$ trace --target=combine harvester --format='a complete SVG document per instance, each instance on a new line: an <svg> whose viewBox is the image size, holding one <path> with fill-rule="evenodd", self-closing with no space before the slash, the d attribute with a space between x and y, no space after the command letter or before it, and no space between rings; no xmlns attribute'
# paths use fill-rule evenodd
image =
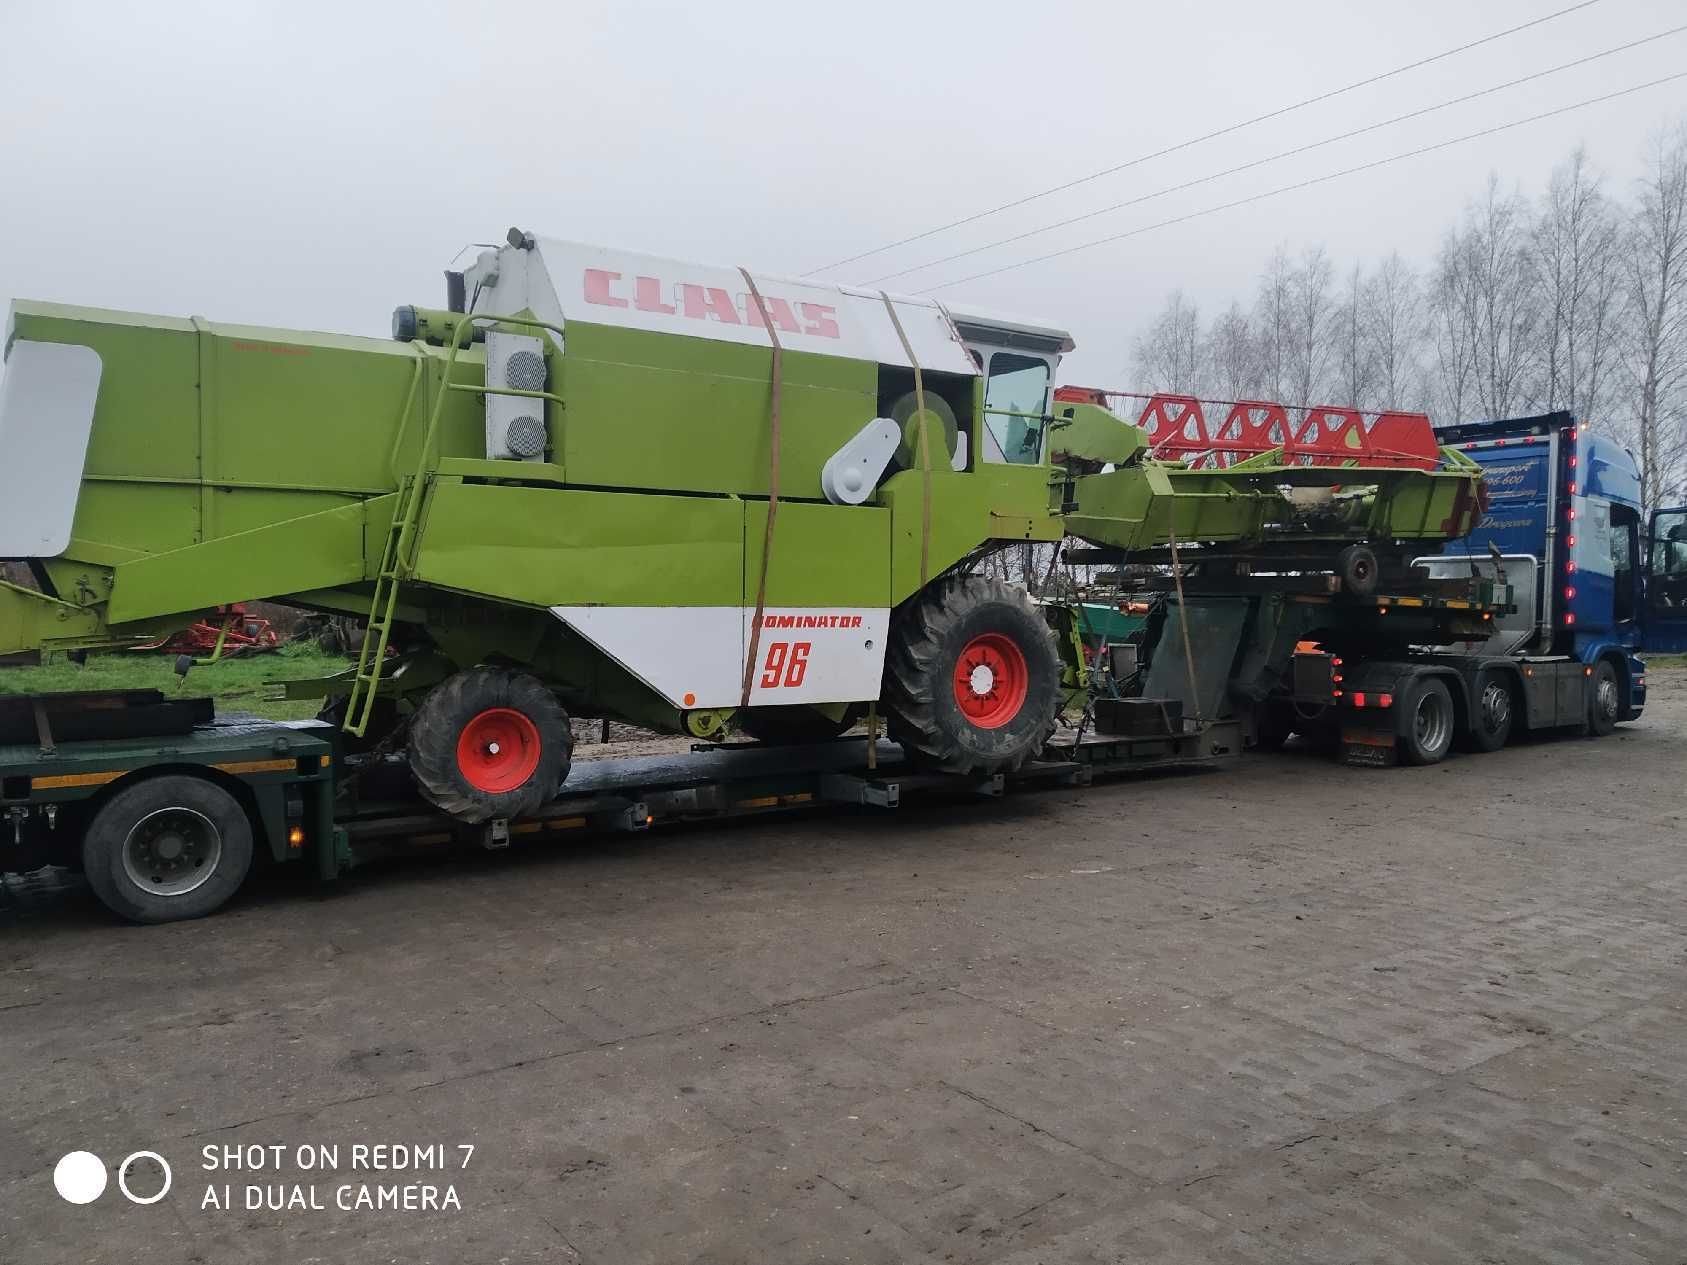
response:
<svg viewBox="0 0 1687 1265"><path fill-rule="evenodd" d="M360 663L343 678L289 686L325 698L334 726L213 723L207 703L142 694L9 698L1 707L0 807L14 850L0 869L78 861L103 899L126 916L152 921L209 912L240 884L256 843L280 860L309 856L330 876L372 838L470 828L493 844L524 830L620 825L833 799L887 804L916 783L999 788L1010 773L1085 776L1096 769L1211 756L1272 735L1285 704L1306 700L1303 642L1320 620L1282 621L1241 695L1207 628L1179 630L1187 691L1096 711L1103 733L1049 747L1061 702L1088 704L1092 678L1074 608L1038 609L1024 591L980 574L979 561L1004 545L1078 538L1101 557L1165 563L1173 588L1226 566L1286 600L1305 590L1356 628L1396 608L1425 643L1486 638L1511 599L1495 576L1426 579L1409 561L1470 533L1483 511L1479 463L1435 443L1425 418L1392 417L1370 451L1315 462L1289 444L1191 462L1161 459L1151 435L1088 399L1052 400L1051 381L1071 338L1048 326L986 318L931 302L588 248L517 232L448 282L447 309L398 308L391 342L21 303L12 307L0 404L0 557L25 561L35 584L0 586L0 654L145 645L249 599L368 619ZM808 754L741 774L718 764L635 769L610 761L570 778L571 717L609 717L723 746L731 729ZM867 719L869 739L815 747ZM1150 687L1176 657L1162 652L1147 667ZM1339 410L1320 410L1321 427L1349 425Z"/></svg>

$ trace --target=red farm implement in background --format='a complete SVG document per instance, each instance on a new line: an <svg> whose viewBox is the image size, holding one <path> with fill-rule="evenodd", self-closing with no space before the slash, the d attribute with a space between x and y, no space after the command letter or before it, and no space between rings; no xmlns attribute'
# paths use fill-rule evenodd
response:
<svg viewBox="0 0 1687 1265"><path fill-rule="evenodd" d="M279 648L282 641L269 619L250 614L242 603L219 608L212 620L201 620L164 639L133 648L144 651L159 651L180 655L198 656L209 654L218 657L266 652Z"/></svg>
<svg viewBox="0 0 1687 1265"><path fill-rule="evenodd" d="M1193 468L1226 468L1253 457L1280 449L1285 464L1436 468L1440 460L1439 448L1427 414L1401 411L1372 412L1328 406L1298 407L1263 401L1214 401L1167 393L1148 395L1071 386L1058 388L1054 396L1059 402L1099 404L1128 419L1138 401L1144 402L1135 422L1145 432L1154 458L1183 460Z"/></svg>

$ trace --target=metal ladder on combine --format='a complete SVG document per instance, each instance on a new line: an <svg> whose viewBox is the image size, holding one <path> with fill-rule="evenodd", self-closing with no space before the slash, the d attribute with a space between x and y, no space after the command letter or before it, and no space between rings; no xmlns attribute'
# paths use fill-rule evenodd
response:
<svg viewBox="0 0 1687 1265"><path fill-rule="evenodd" d="M437 468L437 437L446 399L452 391L481 395L496 394L547 400L563 406L562 396L549 391L456 382L453 377L459 351L470 343L469 330L477 322L563 335L561 326L531 318L464 314L453 325L439 390L435 395L413 473L399 477L391 520L376 578L366 630L348 698L341 729L359 738L365 735L372 716L397 611L400 584L414 574L422 511ZM393 448L392 462L394 467L428 357L419 351Z"/></svg>

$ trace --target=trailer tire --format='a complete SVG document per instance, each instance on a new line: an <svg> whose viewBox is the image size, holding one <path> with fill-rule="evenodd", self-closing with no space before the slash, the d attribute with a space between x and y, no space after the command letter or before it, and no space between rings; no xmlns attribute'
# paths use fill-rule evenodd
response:
<svg viewBox="0 0 1687 1265"><path fill-rule="evenodd" d="M738 713L734 720L736 726L753 739L771 745L789 745L824 742L838 738L858 723L865 710L861 704L850 704L840 719L834 719L809 706L799 704L749 708Z"/></svg>
<svg viewBox="0 0 1687 1265"><path fill-rule="evenodd" d="M1474 688L1468 732L1468 743L1471 749L1483 753L1499 750L1509 741L1513 729L1516 697L1504 674L1490 670L1479 673Z"/></svg>
<svg viewBox="0 0 1687 1265"><path fill-rule="evenodd" d="M409 739L409 765L423 796L444 812L471 825L530 814L555 796L569 769L573 743L568 715L552 692L532 675L495 668L478 667L454 674L427 695L412 718Z"/></svg>
<svg viewBox="0 0 1687 1265"><path fill-rule="evenodd" d="M146 778L117 792L96 811L83 836L82 859L86 878L101 902L122 918L141 923L158 923L202 917L218 909L240 887L251 867L254 850L252 825L244 807L229 791L204 777L188 774L169 774Z"/></svg>
<svg viewBox="0 0 1687 1265"><path fill-rule="evenodd" d="M1374 551L1368 545L1354 544L1343 549L1337 556L1336 569L1344 591L1356 597L1368 597L1376 592L1379 581L1380 565Z"/></svg>
<svg viewBox="0 0 1687 1265"><path fill-rule="evenodd" d="M888 733L913 763L958 774L992 774L1019 768L1044 746L1060 701L1060 670L1053 634L1023 589L980 576L962 575L941 580L900 609L893 618L885 662L884 703Z"/></svg>
<svg viewBox="0 0 1687 1265"><path fill-rule="evenodd" d="M1451 695L1445 682L1435 677L1421 677L1412 686L1401 716L1400 751L1406 762L1414 765L1425 766L1437 763L1448 753L1455 728L1455 714Z"/></svg>
<svg viewBox="0 0 1687 1265"><path fill-rule="evenodd" d="M1610 659L1601 659L1595 664L1590 678L1587 702L1587 731L1591 736L1604 737L1614 730L1621 713L1621 693L1618 675Z"/></svg>

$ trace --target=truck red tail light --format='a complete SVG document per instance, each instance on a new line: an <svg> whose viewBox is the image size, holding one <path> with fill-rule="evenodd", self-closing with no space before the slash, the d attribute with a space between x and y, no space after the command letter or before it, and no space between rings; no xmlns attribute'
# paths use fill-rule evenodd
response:
<svg viewBox="0 0 1687 1265"><path fill-rule="evenodd" d="M1392 694L1386 693L1382 693L1377 696L1377 705L1382 708L1389 708L1393 706L1394 698Z"/></svg>
<svg viewBox="0 0 1687 1265"><path fill-rule="evenodd" d="M1353 705L1357 708L1362 708L1366 706L1366 694L1363 692L1354 692L1351 697Z"/></svg>

